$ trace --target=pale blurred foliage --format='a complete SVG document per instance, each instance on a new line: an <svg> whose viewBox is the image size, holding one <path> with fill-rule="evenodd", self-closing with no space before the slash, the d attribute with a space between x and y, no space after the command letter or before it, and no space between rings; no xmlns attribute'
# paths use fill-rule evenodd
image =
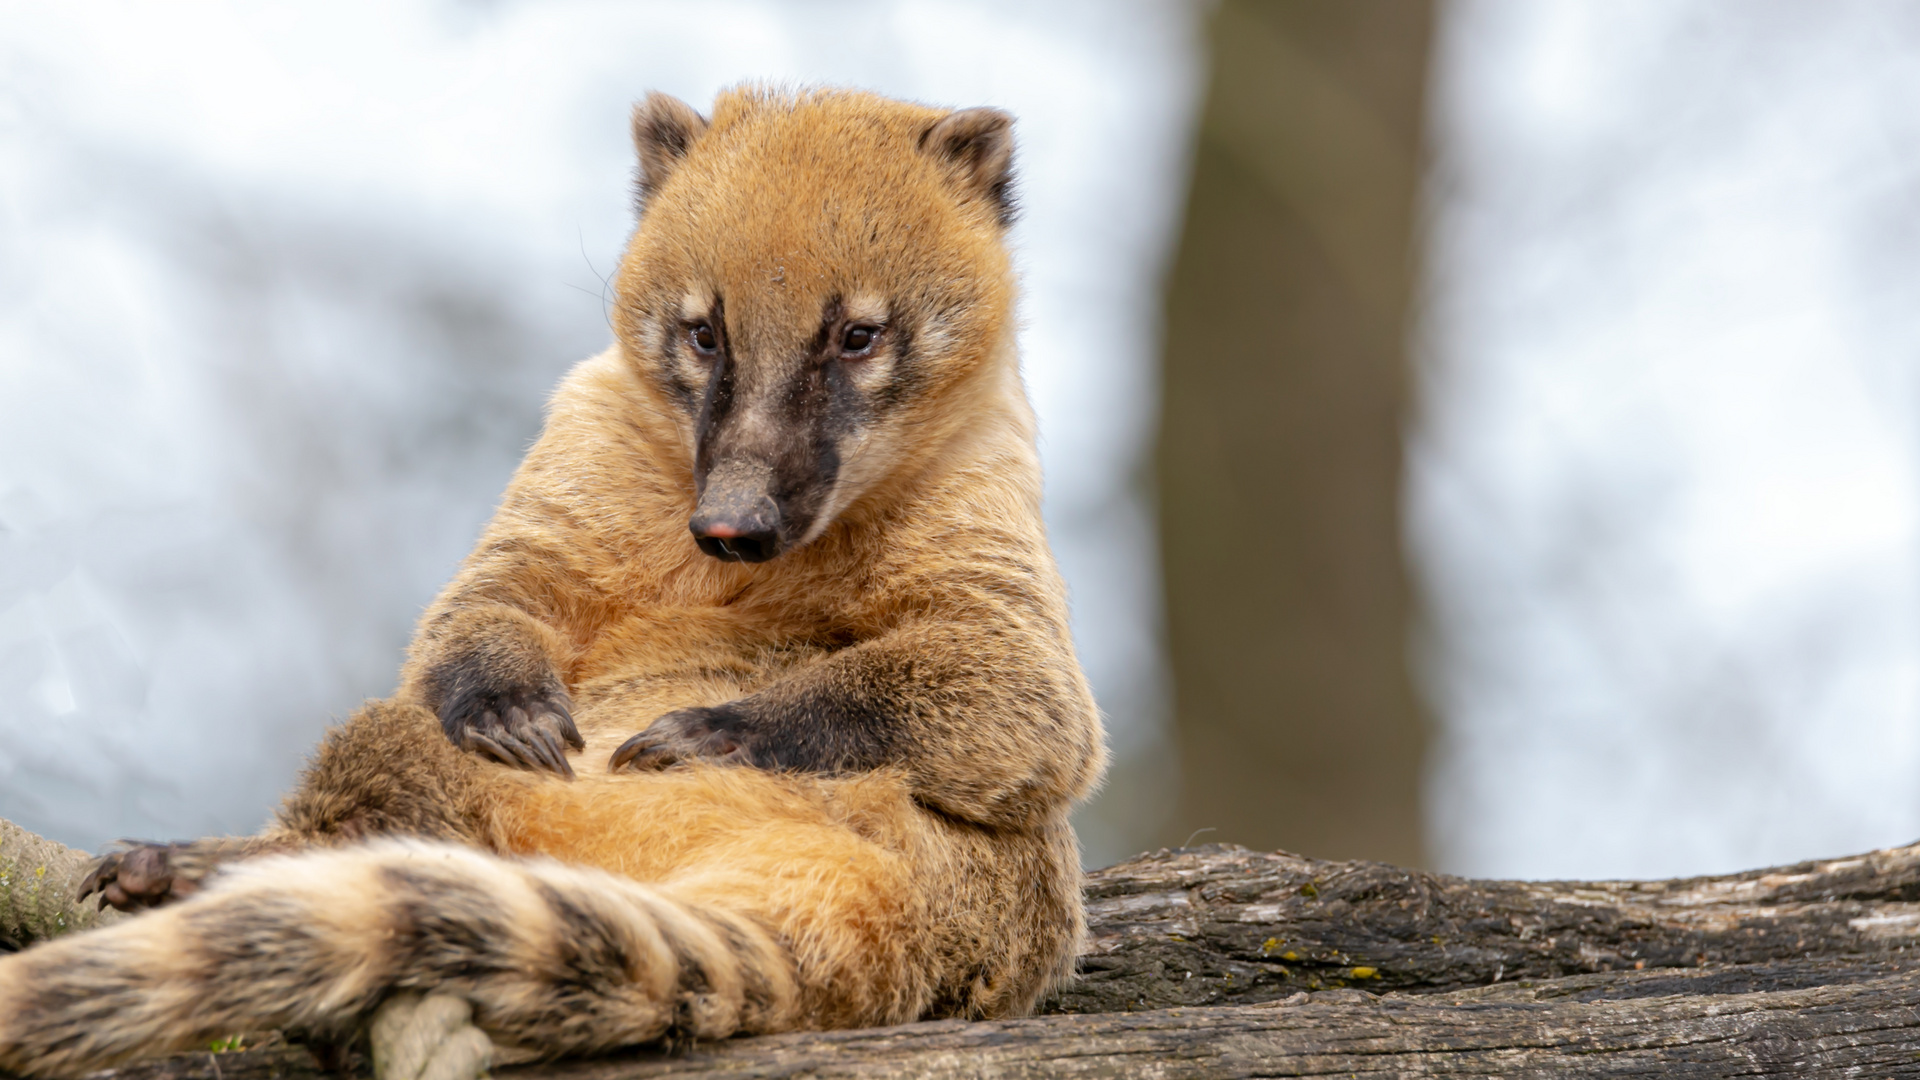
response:
<svg viewBox="0 0 1920 1080"><path fill-rule="evenodd" d="M1434 86L1424 413L1408 456L1412 546L1430 597L1429 686L1443 719L1428 797L1438 864L1462 873L1536 876L1660 875L1728 870L1913 840L1920 832L1920 396L1920 8L1900 0L1592 0L1461 0L1447 11Z"/></svg>
<svg viewBox="0 0 1920 1080"><path fill-rule="evenodd" d="M1027 281L1023 342L1046 445L1052 536L1074 593L1077 639L1134 782L1082 816L1092 861L1128 854L1168 802L1157 556L1137 478L1149 433L1160 271L1175 223L1198 74L1193 10L1178 2L594 2L465 4L416 1L295 5L0 4L0 702L0 817L87 847L120 835L179 836L255 829L327 721L390 689L412 621L465 552L538 423L543 396L569 364L605 346L604 286L631 222L626 108L650 88L705 106L719 87L747 78L856 85L945 105L1002 105L1018 114L1025 216L1013 237Z"/></svg>

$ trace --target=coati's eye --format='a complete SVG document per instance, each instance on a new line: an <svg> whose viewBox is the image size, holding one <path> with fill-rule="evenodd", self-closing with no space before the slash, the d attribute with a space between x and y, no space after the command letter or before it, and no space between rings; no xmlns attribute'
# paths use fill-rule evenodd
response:
<svg viewBox="0 0 1920 1080"><path fill-rule="evenodd" d="M696 324L689 328L688 335L689 340L695 349L703 354L711 355L716 352L718 344L717 337L710 323L702 322Z"/></svg>
<svg viewBox="0 0 1920 1080"><path fill-rule="evenodd" d="M863 325L856 325L847 328L843 335L842 346L843 352L850 354L861 354L870 350L878 333L876 328Z"/></svg>

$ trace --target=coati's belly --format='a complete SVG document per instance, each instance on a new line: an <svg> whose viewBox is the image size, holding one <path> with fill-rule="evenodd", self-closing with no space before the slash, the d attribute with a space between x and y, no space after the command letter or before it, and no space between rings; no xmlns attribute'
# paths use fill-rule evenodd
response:
<svg viewBox="0 0 1920 1080"><path fill-rule="evenodd" d="M894 771L841 778L702 764L684 765L662 771L608 771L609 760L619 745L669 711L736 700L831 651L808 645L743 646L717 650L710 638L675 648L660 642L572 686L575 720L586 747L568 755L577 777L568 781L549 774L510 770L491 773L499 787L490 800L496 841L507 850L593 865L647 882L666 882L702 867L765 863L768 851L787 852L798 866L821 858L876 857L913 848L926 827L902 777Z"/></svg>
<svg viewBox="0 0 1920 1080"><path fill-rule="evenodd" d="M591 865L647 883L670 883L730 867L787 864L799 871L811 866L899 861L924 847L926 825L900 777L885 773L838 779L775 773L749 768L695 764L658 772L613 774L580 767L573 782L518 772L503 775L501 797L493 801L495 841L507 851Z"/></svg>
<svg viewBox="0 0 1920 1080"><path fill-rule="evenodd" d="M570 688L575 722L587 746L573 760L577 774L603 773L615 748L665 714L681 708L722 704L739 699L770 684L797 668L831 654L828 648L782 635L741 633L740 628L690 612L669 620L623 629L607 636L622 647L597 649Z"/></svg>

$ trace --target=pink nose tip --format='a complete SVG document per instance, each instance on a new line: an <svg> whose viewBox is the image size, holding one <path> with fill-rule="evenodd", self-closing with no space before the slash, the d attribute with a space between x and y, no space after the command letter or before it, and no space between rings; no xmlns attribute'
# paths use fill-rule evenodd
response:
<svg viewBox="0 0 1920 1080"><path fill-rule="evenodd" d="M734 539L743 535L740 530L723 523L714 523L707 526L703 531L704 535L719 539Z"/></svg>

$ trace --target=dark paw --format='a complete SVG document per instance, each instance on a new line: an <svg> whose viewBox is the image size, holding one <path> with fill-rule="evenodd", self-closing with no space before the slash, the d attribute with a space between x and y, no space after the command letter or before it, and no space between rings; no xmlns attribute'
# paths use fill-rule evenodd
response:
<svg viewBox="0 0 1920 1080"><path fill-rule="evenodd" d="M680 709L660 717L644 731L630 738L615 751L610 760L610 771L629 769L640 771L659 770L684 761L701 760L729 763L753 764L753 757L748 741L747 723L743 714L731 705Z"/></svg>
<svg viewBox="0 0 1920 1080"><path fill-rule="evenodd" d="M442 725L450 740L461 749L478 753L511 767L550 771L571 780L575 774L566 756L566 748L583 749L585 744L574 723L564 691L545 692L519 689L493 693L478 692L447 703L442 709Z"/></svg>
<svg viewBox="0 0 1920 1080"><path fill-rule="evenodd" d="M83 901L90 895L99 894L99 908L110 906L125 913L159 906L189 896L199 889L198 875L176 872L175 859L186 852L187 845L121 841L129 847L102 855L79 886L77 899Z"/></svg>

